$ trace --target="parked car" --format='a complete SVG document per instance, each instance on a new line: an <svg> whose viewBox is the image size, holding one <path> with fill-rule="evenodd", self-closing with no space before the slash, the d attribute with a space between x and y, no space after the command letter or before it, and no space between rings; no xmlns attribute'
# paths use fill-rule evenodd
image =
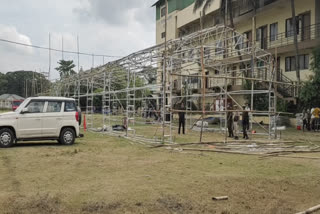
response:
<svg viewBox="0 0 320 214"><path fill-rule="evenodd" d="M15 111L20 105L24 100L14 100L12 103L12 110Z"/></svg>
<svg viewBox="0 0 320 214"><path fill-rule="evenodd" d="M84 136L80 134L79 128L81 121L81 113L78 108L74 99L59 97L33 97L27 99L13 112L4 113L0 114L0 147L4 147L4 148L13 146L18 141L25 141L48 140L56 140L60 143L66 145L71 145L75 142L75 138Z"/></svg>

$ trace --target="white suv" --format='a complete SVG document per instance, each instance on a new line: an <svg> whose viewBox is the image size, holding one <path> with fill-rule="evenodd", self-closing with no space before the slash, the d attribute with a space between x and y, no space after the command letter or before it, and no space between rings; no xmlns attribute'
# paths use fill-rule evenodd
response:
<svg viewBox="0 0 320 214"><path fill-rule="evenodd" d="M81 121L81 113L77 107L74 99L57 97L35 97L26 99L14 112L11 112L0 114L0 147L10 147L18 141L51 140L58 140L59 143L66 145L72 145L74 142L76 137L80 137L79 128Z"/></svg>

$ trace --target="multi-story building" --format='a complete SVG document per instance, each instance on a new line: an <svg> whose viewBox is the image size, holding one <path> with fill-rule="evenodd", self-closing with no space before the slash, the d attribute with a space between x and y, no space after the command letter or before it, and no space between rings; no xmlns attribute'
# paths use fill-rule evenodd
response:
<svg viewBox="0 0 320 214"><path fill-rule="evenodd" d="M237 32L244 34L249 41L249 45L255 40L256 44L261 48L277 56L278 69L277 76L277 81L296 81L294 34L293 30L291 4L289 0L259 0L255 11L253 8L250 0L232 0L232 10L234 27ZM156 44L164 43L166 35L168 40L172 39L176 39L200 30L200 9L195 12L193 9L195 0L168 0L168 8L166 8L164 0L159 0L154 5L156 8ZM296 26L298 37L300 75L302 81L307 80L311 74L310 67L312 49L320 43L320 0L295 0ZM220 10L221 4L221 0L214 0L206 11L205 17L203 19L203 27L206 28L225 23ZM253 23L252 18L255 12L256 33L253 39ZM234 87L240 87L242 81L232 81L230 84ZM207 88L214 88L217 82L206 83ZM167 32L165 32L165 17L166 9L168 13L167 26ZM195 87L201 87L201 83L195 85ZM227 24L230 24L230 20L226 20Z"/></svg>

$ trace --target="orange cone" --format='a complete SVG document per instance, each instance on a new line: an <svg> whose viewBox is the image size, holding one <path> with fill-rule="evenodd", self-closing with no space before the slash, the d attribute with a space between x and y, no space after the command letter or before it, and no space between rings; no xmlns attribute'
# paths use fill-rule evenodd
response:
<svg viewBox="0 0 320 214"><path fill-rule="evenodd" d="M86 125L86 117L84 113L84 117L83 126L85 133L87 128Z"/></svg>

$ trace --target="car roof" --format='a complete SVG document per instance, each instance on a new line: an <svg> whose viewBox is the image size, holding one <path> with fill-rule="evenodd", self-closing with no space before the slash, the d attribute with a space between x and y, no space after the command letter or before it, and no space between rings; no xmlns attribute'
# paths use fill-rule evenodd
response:
<svg viewBox="0 0 320 214"><path fill-rule="evenodd" d="M75 99L71 98L62 97L58 97L44 96L41 96L37 97L30 97L27 99L38 100L54 100L69 101L75 101Z"/></svg>

